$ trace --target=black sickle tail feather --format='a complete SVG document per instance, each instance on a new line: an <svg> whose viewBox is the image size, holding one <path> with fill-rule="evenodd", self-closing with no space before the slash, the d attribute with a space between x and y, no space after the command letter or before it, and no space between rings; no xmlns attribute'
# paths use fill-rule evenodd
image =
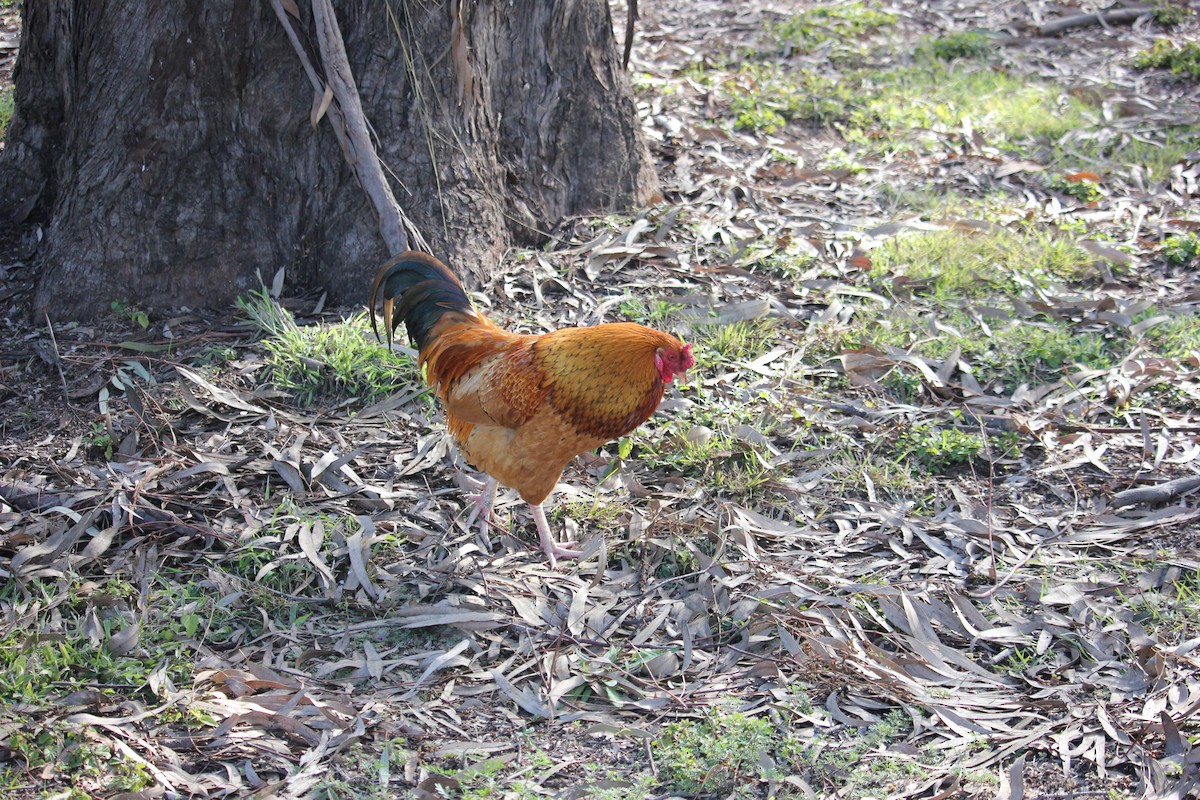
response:
<svg viewBox="0 0 1200 800"><path fill-rule="evenodd" d="M393 258L380 269L375 280L370 299L372 327L377 339L380 335L375 325L374 309L378 298L382 298L385 329L389 347L393 340L395 329L404 321L410 339L415 343L419 351L424 349L427 335L436 322L448 311L472 312L473 308L458 279L447 266L432 256L416 251L406 251Z"/></svg>

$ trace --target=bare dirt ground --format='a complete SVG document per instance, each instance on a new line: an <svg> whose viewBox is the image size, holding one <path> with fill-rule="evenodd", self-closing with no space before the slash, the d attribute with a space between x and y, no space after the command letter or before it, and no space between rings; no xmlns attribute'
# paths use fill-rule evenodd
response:
<svg viewBox="0 0 1200 800"><path fill-rule="evenodd" d="M764 32L810 3L643 2L631 68L663 184L661 202L635 217L573 220L544 252L519 253L480 297L496 319L535 331L640 313L687 332L769 319L770 335L749 358L711 358L622 455L616 447L578 459L555 498L566 510L552 519L589 545L582 562L550 570L531 543L527 510L505 497L512 535L483 538L469 524L461 466L420 386L379 403L346 396L305 407L267 381L269 354L239 313L144 316L129 297L97 324L54 327L29 319L36 231L8 231L0 244L0 527L1 763L6 797L1036 797L1194 797L1200 780L1200 663L1196 662L1200 511L1186 487L1149 498L1120 493L1194 478L1200 456L1196 352L1175 359L1131 353L1109 368L1068 365L1039 386L979 386L963 356L934 361L910 351L830 346L832 332L881 304L922 303L919 285L869 276L872 247L908 230L997 226L995 220L923 218L904 197L1002 193L1034 224L1071 223L1117 274L1054 294L1032 286L1004 309L971 306L982 321L1029 312L1081 335L1134 329L1152 305L1194 315L1200 296L1194 266L1170 267L1158 254L1165 232L1197 230L1195 152L1159 180L1114 169L1090 206L1046 187L1034 155L998 151L968 124L934 134L943 147L830 162L831 151L857 152L834 126L794 120L767 134L733 128L729 85L707 81L767 47ZM1166 121L1196 120L1197 86L1128 66L1161 31L1147 18L1043 35L1039 26L1087 9L1041 3L898 3L875 58L949 31L984 30L1001 40L1004 69L1095 96L1113 134L1135 139ZM942 473L901 479L917 469L883 446L919 423L983 433L995 451ZM707 739L727 744L695 780L663 742L672 723L708 719ZM344 310L315 312L315 297L284 300L304 322L336 321ZM920 390L897 398L880 376L902 367ZM767 270L754 251L792 253L789 269ZM700 461L691 448L712 433L725 443ZM1192 14L1171 35L1194 41L1200 26ZM0 49L0 77L8 79L12 52Z"/></svg>

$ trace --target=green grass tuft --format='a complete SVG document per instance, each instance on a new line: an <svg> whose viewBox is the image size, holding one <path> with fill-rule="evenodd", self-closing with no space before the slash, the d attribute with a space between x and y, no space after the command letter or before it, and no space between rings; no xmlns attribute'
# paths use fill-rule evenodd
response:
<svg viewBox="0 0 1200 800"><path fill-rule="evenodd" d="M790 122L803 120L825 122L839 119L844 116L853 99L853 85L809 70L785 71L776 66L749 64L727 78L722 88L729 100L735 128L766 133L775 133Z"/></svg>
<svg viewBox="0 0 1200 800"><path fill-rule="evenodd" d="M90 800L95 797L141 795L141 790L154 786L156 781L144 765L127 757L120 749L87 733L81 725L57 721L31 732L28 728L15 730L6 737L7 763L0 768L0 789L6 797L34 797L28 790L39 781L59 775L69 777L73 788L62 792L35 795L46 800ZM15 768L19 762L23 769Z"/></svg>
<svg viewBox="0 0 1200 800"><path fill-rule="evenodd" d="M390 351L376 341L365 313L331 325L299 326L288 311L281 306L264 289L250 292L250 298L239 298L238 307L265 337L261 345L266 352L267 378L274 387L295 393L298 402L303 405L357 397L366 402L375 401L420 381L414 362L406 356Z"/></svg>
<svg viewBox="0 0 1200 800"><path fill-rule="evenodd" d="M1151 180L1161 181L1168 178L1173 167L1185 160L1200 137L1200 125L1174 125L1148 130L1136 137L1120 135L1110 129L1102 128L1093 131L1081 130L1064 141L1053 145L1051 161L1068 168L1083 158L1090 164L1097 164L1106 169L1116 168L1125 171L1132 167L1141 168Z"/></svg>
<svg viewBox="0 0 1200 800"><path fill-rule="evenodd" d="M850 144L862 146L873 152L923 146L913 131L946 134L962 131L966 120L993 145L1018 152L1040 149L1053 153L1053 145L1066 134L1091 125L1095 116L1092 104L1070 95L1052 83L1023 77L975 60L947 60L931 55L936 52L947 54L968 46L961 41L937 48L933 43L911 65L889 70L848 69L838 77L805 69L786 69L776 64L748 63L727 76L721 86L736 128L765 133L777 132L790 122L805 121L836 125Z"/></svg>
<svg viewBox="0 0 1200 800"><path fill-rule="evenodd" d="M798 774L815 786L845 786L847 797L889 796L924 772L922 766L935 762L930 756L918 760L888 752L888 746L906 736L913 726L907 712L892 710L874 723L858 729L849 728L839 736L798 736L788 725L789 712L815 714L806 698L781 703L775 720L719 709L696 721L671 722L651 744L663 788L672 793L718 797L757 797L757 789L788 774Z"/></svg>
<svg viewBox="0 0 1200 800"><path fill-rule="evenodd" d="M1180 315L1161 325L1155 326L1148 334L1148 341L1157 352L1165 357L1181 359L1195 356L1200 357L1200 318L1192 314Z"/></svg>
<svg viewBox="0 0 1200 800"><path fill-rule="evenodd" d="M358 397L364 402L373 402L403 389L419 385L420 379L412 358L390 351L375 340L365 313L336 324L295 327L262 342L267 354L268 378L275 387L296 393L297 401L304 405Z"/></svg>
<svg viewBox="0 0 1200 800"><path fill-rule="evenodd" d="M841 787L839 793L846 797L891 796L902 793L902 788L924 773L924 766L934 762L937 756L923 755L916 758L890 753L887 746L903 738L913 728L909 716L903 710L893 710L870 725L857 729L850 729L841 737L819 736L813 739L788 738L780 749L780 755L792 769L810 782Z"/></svg>
<svg viewBox="0 0 1200 800"><path fill-rule="evenodd" d="M1193 13L1191 9L1183 5L1175 5L1166 0L1156 3L1153 13L1153 17L1156 24L1168 28L1180 25Z"/></svg>
<svg viewBox="0 0 1200 800"><path fill-rule="evenodd" d="M993 54L995 47L991 37L981 31L956 31L938 37L918 45L916 51L919 56L927 56L944 61L951 61L959 59L983 59Z"/></svg>
<svg viewBox="0 0 1200 800"><path fill-rule="evenodd" d="M990 66L960 61L950 63L934 60L886 72L873 72L863 78L858 105L845 122L847 138L852 141L882 144L885 148L903 144L911 146L913 128L944 132L961 130L966 119L994 145L1014 149L1053 141L1089 123L1090 106L1082 100L1065 95L1054 84L1018 76Z"/></svg>
<svg viewBox="0 0 1200 800"><path fill-rule="evenodd" d="M197 634L209 641L222 641L232 633L225 622L231 613L217 604L219 597L202 581L181 585L164 572L139 588L118 577L108 579L100 602L78 600L76 607L56 606L55 596L89 597L83 578L62 579L57 586L47 583L38 588L50 609L34 618L29 629L14 633L0 642L0 705L40 707L70 691L69 687L98 687L97 692L110 699L135 698L148 703L156 699L149 687L152 674L158 672L177 685L191 680ZM136 647L117 648L114 642L132 631L136 630Z"/></svg>
<svg viewBox="0 0 1200 800"><path fill-rule="evenodd" d="M685 721L668 724L661 736L652 743L652 750L671 790L689 793L719 793L724 796L734 789L767 777L764 757L775 747L777 735L769 719L753 718L737 712L712 713L701 721Z"/></svg>
<svg viewBox="0 0 1200 800"><path fill-rule="evenodd" d="M1139 591L1126 598L1137 622L1149 630L1154 631L1157 638L1169 647L1177 646L1200 635L1200 572L1193 570L1182 570L1174 581L1163 586L1161 591ZM1163 566L1152 562L1134 562L1131 566L1138 572L1129 583L1137 587L1139 577Z"/></svg>
<svg viewBox="0 0 1200 800"><path fill-rule="evenodd" d="M14 110L14 98L11 88L5 87L0 89L0 139L3 139L6 134L12 118Z"/></svg>
<svg viewBox="0 0 1200 800"><path fill-rule="evenodd" d="M251 290L246 298L239 297L236 302L237 307L262 336L278 337L294 330L298 327L292 314L275 300L264 286L258 290Z"/></svg>
<svg viewBox="0 0 1200 800"><path fill-rule="evenodd" d="M993 437L990 444L983 434L955 428L939 428L928 425L916 425L902 433L896 443L897 458L914 460L928 473L942 473L974 462L991 454L993 458L1015 454L1020 451L1015 434L1004 434Z"/></svg>
<svg viewBox="0 0 1200 800"><path fill-rule="evenodd" d="M1034 386L1061 379L1063 372L1077 368L1109 369L1135 346L1129 339L1094 330L1079 330L1058 322L1038 320L1012 320L1004 324L993 324L986 333L973 318L961 311L949 310L939 315L936 329L927 315L916 315L903 308L898 309L843 332L843 347L853 349L864 347L895 347L934 362L940 362L957 349L964 360L971 364L974 376L982 384L1002 393L1022 384ZM896 368L883 379L882 384L905 403L920 397L923 382L914 371Z"/></svg>
<svg viewBox="0 0 1200 800"><path fill-rule="evenodd" d="M1200 237L1193 233L1168 237L1161 248L1162 256L1169 265L1181 267L1186 266L1200 259Z"/></svg>
<svg viewBox="0 0 1200 800"><path fill-rule="evenodd" d="M1026 231L1007 229L991 232L967 232L952 230L913 233L890 238L872 252L872 278L881 279L902 274L910 281L928 284L928 293L939 299L947 300L1003 294L1018 294L1029 285L1045 288L1056 283L1083 280L1098 275L1092 258L1068 238L1032 229Z"/></svg>
<svg viewBox="0 0 1200 800"><path fill-rule="evenodd" d="M776 327L774 321L769 318L719 325L708 325L696 327L695 343L701 355L699 359L702 363L748 361L766 353L776 336Z"/></svg>
<svg viewBox="0 0 1200 800"><path fill-rule="evenodd" d="M1083 203L1095 203L1104 197L1103 193L1098 185L1092 180L1069 178L1065 176L1052 176L1046 180L1045 185L1048 189L1062 193Z"/></svg>
<svg viewBox="0 0 1200 800"><path fill-rule="evenodd" d="M664 326L670 323L676 313L684 307L664 300L655 299L645 300L639 297L630 297L621 301L618 308L620 315L627 320L653 327L658 326Z"/></svg>
<svg viewBox="0 0 1200 800"><path fill-rule="evenodd" d="M841 42L858 38L894 24L896 17L892 14L874 9L857 2L842 4L825 4L801 12L780 23L771 26L769 31L780 50L806 52L827 41Z"/></svg>
<svg viewBox="0 0 1200 800"><path fill-rule="evenodd" d="M1134 57L1133 64L1137 69L1168 69L1172 74L1191 79L1200 79L1200 43L1192 42L1177 45L1169 39L1164 38L1156 40L1150 49L1142 51Z"/></svg>

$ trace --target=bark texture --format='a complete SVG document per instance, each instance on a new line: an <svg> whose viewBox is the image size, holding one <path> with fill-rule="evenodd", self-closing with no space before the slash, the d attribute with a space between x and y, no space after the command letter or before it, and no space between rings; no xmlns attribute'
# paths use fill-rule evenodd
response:
<svg viewBox="0 0 1200 800"><path fill-rule="evenodd" d="M0 218L39 220L46 228L34 312L57 319L85 317L124 297L143 308L225 306L283 265L294 288L323 287L335 304L363 302L374 270L387 256L373 213L325 120L315 132L309 123L314 94L268 0L209 0L203 3L161 3L154 0L26 0L23 44L15 78L16 111L0 161ZM655 177L639 132L631 92L620 65L606 0L532 0L522 3L341 0L335 6L363 103L401 206L440 256L466 277L485 275L511 243L537 243L548 229L565 216L643 203L655 189ZM312 44L312 18L305 0L299 0L301 37Z"/></svg>

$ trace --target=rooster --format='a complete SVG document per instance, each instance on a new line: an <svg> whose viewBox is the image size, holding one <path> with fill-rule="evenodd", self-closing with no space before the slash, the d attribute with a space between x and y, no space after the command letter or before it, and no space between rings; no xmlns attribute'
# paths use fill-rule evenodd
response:
<svg viewBox="0 0 1200 800"><path fill-rule="evenodd" d="M635 323L613 323L581 328L566 328L538 335L521 335L505 331L474 309L458 278L439 259L410 250L396 256L379 270L371 293L372 327L378 339L374 310L380 297L388 346L402 321L418 350L419 364L445 409L449 431L466 460L489 476L476 504L486 530L497 483L513 488L530 507L542 548L553 568L557 558L578 558L580 552L554 540L542 506L572 458L630 432L650 417L662 400L666 386L695 363L689 345L668 334Z"/></svg>

